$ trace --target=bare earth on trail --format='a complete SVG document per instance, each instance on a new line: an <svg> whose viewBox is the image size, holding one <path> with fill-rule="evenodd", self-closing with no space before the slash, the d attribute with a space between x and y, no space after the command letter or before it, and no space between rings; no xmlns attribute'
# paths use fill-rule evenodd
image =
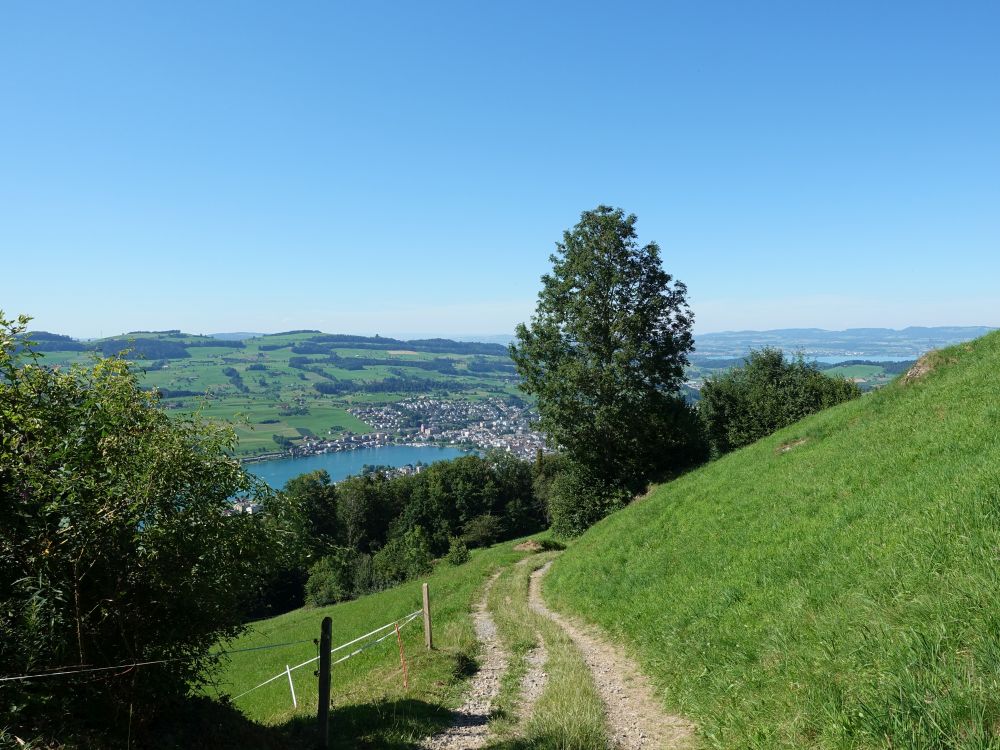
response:
<svg viewBox="0 0 1000 750"><path fill-rule="evenodd" d="M495 625L487 610L486 602L490 589L499 576L499 571L487 583L481 600L473 609L474 626L477 638L483 646L484 661L474 677L464 704L456 711L453 726L424 740L421 746L427 750L463 750L484 747L486 739L492 703L499 691L500 681L507 668L509 656L501 646Z"/></svg>
<svg viewBox="0 0 1000 750"><path fill-rule="evenodd" d="M545 604L541 595L541 580L552 563L548 563L532 574L529 597L529 604L534 611L552 620L568 634L582 654L591 672L606 709L609 737L612 746L624 750L650 750L654 748L687 748L694 745L694 726L687 719L666 714L656 697L648 680L629 657L618 647L606 641L590 629L576 623L569 618L551 611Z"/></svg>

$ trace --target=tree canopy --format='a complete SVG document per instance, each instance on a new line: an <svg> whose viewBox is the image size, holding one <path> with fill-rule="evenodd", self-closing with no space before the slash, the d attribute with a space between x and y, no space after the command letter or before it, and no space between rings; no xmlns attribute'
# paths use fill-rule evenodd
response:
<svg viewBox="0 0 1000 750"><path fill-rule="evenodd" d="M658 245L652 242L640 246L635 229L636 217L616 208L601 206L583 213L578 224L566 232L551 258L552 270L543 277L536 310L529 325L519 324L510 352L522 380L522 390L537 397L541 428L553 442L598 480L638 488L650 475L697 461L704 452L698 447L696 419L679 394L691 349L693 316L686 301L686 287L663 270Z"/></svg>
<svg viewBox="0 0 1000 750"><path fill-rule="evenodd" d="M860 390L856 384L843 378L833 378L822 373L816 363L807 362L800 356L789 362L780 348L765 348L750 353L742 366L708 379L702 389L699 407L713 452L720 455L750 444L812 413L860 395Z"/></svg>
<svg viewBox="0 0 1000 750"><path fill-rule="evenodd" d="M0 695L0 713L11 726L63 741L89 724L104 732L135 708L134 731L208 678L216 660L209 648L242 630L243 616L283 539L276 527L255 515L230 515L232 497L239 493L267 505L271 493L228 455L234 441L232 430L193 420L171 420L157 406L156 395L141 390L127 363L119 358L98 360L91 366L57 370L35 364L29 343L21 338L29 318L10 321L0 315L0 673L12 676L55 668L98 667L162 660L166 662L134 669L101 671L54 679L7 683Z"/></svg>

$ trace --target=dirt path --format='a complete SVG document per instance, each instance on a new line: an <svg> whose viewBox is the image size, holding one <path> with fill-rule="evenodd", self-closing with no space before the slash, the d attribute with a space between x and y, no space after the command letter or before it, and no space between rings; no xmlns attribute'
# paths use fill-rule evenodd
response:
<svg viewBox="0 0 1000 750"><path fill-rule="evenodd" d="M486 584L482 598L473 609L473 618L476 635L483 647L484 658L480 668L473 678L464 704L456 711L453 726L424 740L420 746L426 750L470 750L485 746L492 703L499 692L500 680L507 668L509 656L501 646L496 627L487 609L487 600L490 590L501 573L497 571Z"/></svg>
<svg viewBox="0 0 1000 750"><path fill-rule="evenodd" d="M529 605L536 612L552 620L568 634L582 654L593 675L596 686L605 705L609 736L612 746L621 750L650 750L654 748L686 748L694 745L694 726L683 718L666 714L657 699L648 680L629 657L618 647L607 642L592 630L550 610L543 601L541 594L541 581L552 563L548 563L532 574L529 595Z"/></svg>

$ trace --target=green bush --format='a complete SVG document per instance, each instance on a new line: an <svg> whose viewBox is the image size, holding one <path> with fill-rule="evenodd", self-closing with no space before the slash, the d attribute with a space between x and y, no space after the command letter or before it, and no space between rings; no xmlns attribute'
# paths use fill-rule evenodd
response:
<svg viewBox="0 0 1000 750"><path fill-rule="evenodd" d="M502 519L491 514L483 514L475 517L465 524L461 538L470 547L482 547L491 545L504 535L504 527Z"/></svg>
<svg viewBox="0 0 1000 750"><path fill-rule="evenodd" d="M176 705L212 677L215 643L240 634L257 592L286 554L291 534L277 522L283 515L273 494L230 457L236 441L232 430L194 418L173 420L158 406L156 395L142 390L128 363L115 357L61 370L42 366L23 337L29 319L6 320L0 311L0 641L0 674L19 674L74 664L104 668L127 660L159 661L127 676L108 669L80 678L7 683L0 691L0 724L19 736L45 735L47 746L97 746L122 740L120 717L134 714L152 722L167 705ZM232 498L238 494L265 507L265 514L232 514ZM76 743L70 741L84 724L107 736ZM136 746L149 746L141 736Z"/></svg>
<svg viewBox="0 0 1000 750"><path fill-rule="evenodd" d="M431 569L432 554L427 536L423 529L418 526L391 540L372 557L374 580L379 587L391 586L426 573Z"/></svg>
<svg viewBox="0 0 1000 750"><path fill-rule="evenodd" d="M568 464L566 468L554 477L549 485L548 502L552 532L557 536L566 538L576 536L610 513L625 506L632 499L628 490L597 478L587 468L577 464Z"/></svg>
<svg viewBox="0 0 1000 750"><path fill-rule="evenodd" d="M860 390L856 384L843 378L833 378L822 373L815 363L806 363L800 355L795 361L787 362L781 349L766 348L749 354L744 365L707 380L702 390L699 408L713 453L718 456L748 445L815 412L860 396Z"/></svg>
<svg viewBox="0 0 1000 750"><path fill-rule="evenodd" d="M355 551L344 547L334 547L329 554L323 557L309 569L309 577L305 586L305 595L306 603L315 606L324 606L351 598L355 592L355 571L358 555Z"/></svg>
<svg viewBox="0 0 1000 750"><path fill-rule="evenodd" d="M446 556L447 562L455 567L469 561L470 555L467 545L460 538L454 537L451 540L449 550Z"/></svg>

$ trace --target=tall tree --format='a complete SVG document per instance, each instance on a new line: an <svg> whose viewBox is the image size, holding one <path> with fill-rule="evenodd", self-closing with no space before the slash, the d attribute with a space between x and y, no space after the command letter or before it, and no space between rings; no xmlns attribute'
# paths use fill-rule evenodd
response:
<svg viewBox="0 0 1000 750"><path fill-rule="evenodd" d="M686 286L663 271L659 247L653 242L640 246L635 229L636 217L604 205L583 213L579 224L565 232L551 259L553 271L543 276L536 311L529 325L519 324L510 352L522 380L522 390L537 397L542 426L549 439L600 480L619 486L638 487L652 474L692 462L704 453L693 436L696 419L678 394L693 343L691 331L693 316L686 302Z"/></svg>

